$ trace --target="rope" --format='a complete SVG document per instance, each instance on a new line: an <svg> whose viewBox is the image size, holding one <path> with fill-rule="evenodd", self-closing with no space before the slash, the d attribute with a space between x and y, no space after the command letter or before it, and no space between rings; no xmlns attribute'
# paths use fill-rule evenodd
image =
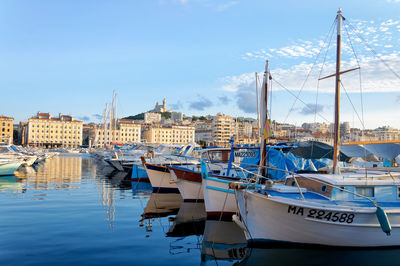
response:
<svg viewBox="0 0 400 266"><path fill-rule="evenodd" d="M296 182L297 184L296 175L299 177L300 177L320 183L346 192L368 200L373 203L377 208L378 206L378 204L373 200L368 197L349 190L339 187L335 185L330 184L330 183L319 180L296 173L292 171L287 171L288 172L292 175ZM279 169L274 167L269 167L272 169L278 171L284 171L286 172L286 170ZM301 191L299 188L299 192L301 195ZM241 167L239 166L235 165L239 168ZM390 175L391 177L393 176L391 175ZM262 167L264 166L259 166Z"/></svg>
<svg viewBox="0 0 400 266"><path fill-rule="evenodd" d="M358 32L358 31L349 21L348 25L353 29L353 31L358 38L363 41L366 46L371 53L381 61L398 79L400 79L400 75L395 72L386 62L386 61L382 59L382 57L378 55L378 54L370 45Z"/></svg>
<svg viewBox="0 0 400 266"><path fill-rule="evenodd" d="M280 86L284 89L290 94L303 104L304 104L305 107L312 111L314 111L311 107L302 100L299 98L292 92L287 88L280 83L275 79L273 78L274 81ZM327 122L331 122L323 116L319 114L318 115L318 116ZM284 119L286 120L282 123L285 123L288 116Z"/></svg>
<svg viewBox="0 0 400 266"><path fill-rule="evenodd" d="M294 96L295 98L295 100L292 105L283 123L287 123L286 122L290 114L293 110L296 103L299 98L302 91L312 71L315 66L318 59L321 53L322 49L322 47L319 51L317 56L314 61L312 66L307 75L306 78L303 83L300 90L297 95L298 96ZM329 30L327 35L325 38L324 43L325 43L329 35L330 35L334 25L335 25L337 18L335 18L335 19L331 26L330 30ZM293 95L292 92L291 94Z"/></svg>

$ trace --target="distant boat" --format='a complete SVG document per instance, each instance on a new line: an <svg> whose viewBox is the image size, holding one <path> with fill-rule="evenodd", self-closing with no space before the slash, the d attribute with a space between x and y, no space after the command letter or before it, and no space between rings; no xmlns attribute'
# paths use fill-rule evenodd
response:
<svg viewBox="0 0 400 266"><path fill-rule="evenodd" d="M25 162L22 160L14 160L0 159L0 176L9 176L14 174L14 172Z"/></svg>

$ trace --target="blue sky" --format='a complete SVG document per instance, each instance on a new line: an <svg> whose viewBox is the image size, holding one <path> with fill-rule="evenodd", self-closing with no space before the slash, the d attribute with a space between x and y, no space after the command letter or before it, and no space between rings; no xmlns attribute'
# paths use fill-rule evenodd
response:
<svg viewBox="0 0 400 266"><path fill-rule="evenodd" d="M219 112L235 116L255 117L255 91L254 72L263 72L265 59L269 59L273 78L297 94L333 22L338 7L343 8L343 14L350 24L360 29L361 34L394 71L400 74L400 0L351 1L292 1L212 0L80 1L26 1L2 0L0 4L0 93L5 100L1 101L0 114L16 117L16 121L25 120L38 111L70 114L77 118L96 122L96 114L102 114L106 102L110 102L113 89L118 92L118 112L121 117L146 111L154 107L155 102L167 97L168 107L189 115L215 114ZM366 129L388 124L400 129L400 80L373 57L358 41L353 43L361 64L364 119ZM333 79L320 82L316 101L316 82L319 72L314 70L300 95L301 101L294 102L294 98L274 82L273 87L272 118L278 121L294 123L321 121L331 122L333 118ZM359 72L355 71L343 77L343 83L358 113L354 112L346 95L342 95L342 118L356 127L362 127L356 116L361 116L361 99L359 93ZM350 43L344 44L343 69L354 67L356 62L351 56ZM323 73L331 74L333 69L334 47L330 46ZM319 115L316 120L312 112L307 112L301 102L318 107ZM322 55L317 63L322 64Z"/></svg>

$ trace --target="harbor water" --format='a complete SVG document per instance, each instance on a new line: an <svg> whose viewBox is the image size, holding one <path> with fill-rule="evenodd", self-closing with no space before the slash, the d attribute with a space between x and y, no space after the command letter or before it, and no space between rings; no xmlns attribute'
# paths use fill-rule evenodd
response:
<svg viewBox="0 0 400 266"><path fill-rule="evenodd" d="M283 246L271 244L267 247L261 248L248 247L242 231L232 221L205 220L204 203L183 202L179 194L152 193L151 184L144 182L133 182L125 173L115 172L102 162L85 155L59 155L33 167L26 167L17 171L14 176L0 177L0 265L200 265L379 265L399 265L400 257L400 249L366 250L332 249L321 249Z"/></svg>

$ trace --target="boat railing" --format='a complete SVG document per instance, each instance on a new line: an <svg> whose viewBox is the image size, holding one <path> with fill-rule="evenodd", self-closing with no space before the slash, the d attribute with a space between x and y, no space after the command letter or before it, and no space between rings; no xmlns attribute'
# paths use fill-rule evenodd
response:
<svg viewBox="0 0 400 266"><path fill-rule="evenodd" d="M278 171L282 171L288 173L288 175L294 179L296 186L297 187L302 198L302 200L306 200L302 192L302 190L298 182L297 177L301 177L321 184L337 189L356 196L360 198L363 198L369 201L374 204L374 206L378 208L379 207L376 201L366 196L353 191L348 190L343 187L340 187L324 181L297 173L292 171L280 169L276 167L268 166L260 166L260 165L257 167L264 168ZM242 168L244 172L245 171L253 173L257 178L256 183L258 183L260 177L261 178L266 179L273 182L275 181L271 179L263 176L258 173L254 173L234 163L233 164L234 166L238 168Z"/></svg>

